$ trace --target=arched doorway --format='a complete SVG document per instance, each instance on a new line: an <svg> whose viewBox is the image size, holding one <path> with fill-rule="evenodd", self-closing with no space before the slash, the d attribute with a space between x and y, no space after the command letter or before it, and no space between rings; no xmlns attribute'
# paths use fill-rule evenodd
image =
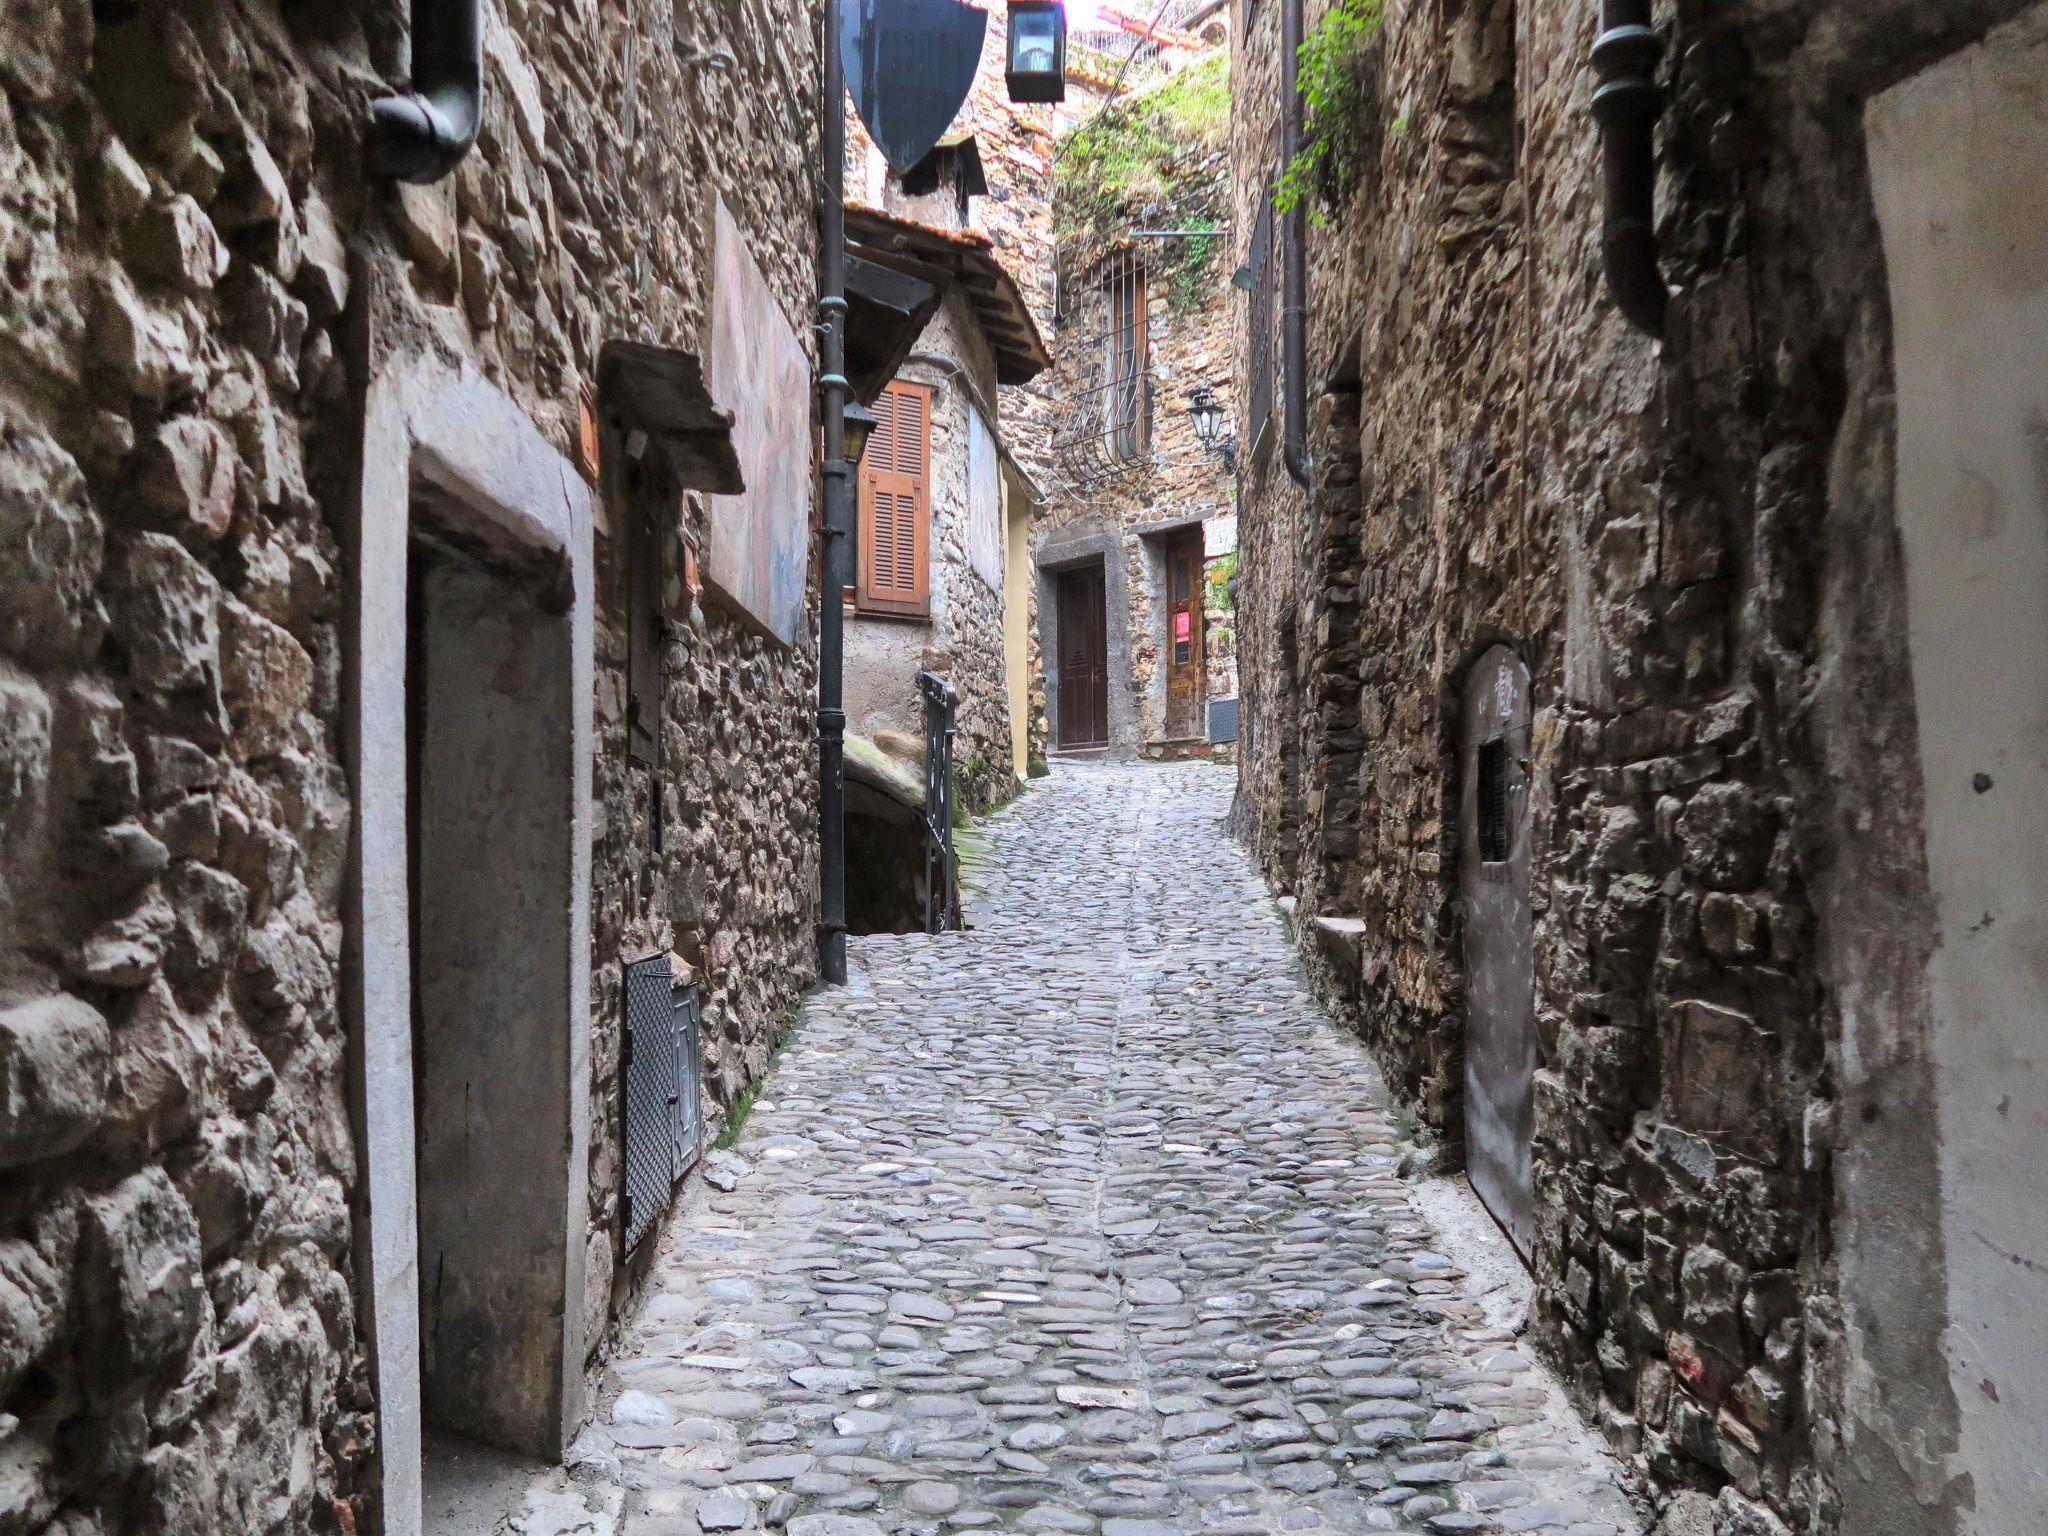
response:
<svg viewBox="0 0 2048 1536"><path fill-rule="evenodd" d="M1474 1189L1525 1257L1535 1232L1531 1148L1536 1046L1530 882L1530 675L1526 664L1506 646L1495 646L1474 662L1463 689L1460 738L1459 862L1466 984L1465 1123L1468 1173Z"/></svg>

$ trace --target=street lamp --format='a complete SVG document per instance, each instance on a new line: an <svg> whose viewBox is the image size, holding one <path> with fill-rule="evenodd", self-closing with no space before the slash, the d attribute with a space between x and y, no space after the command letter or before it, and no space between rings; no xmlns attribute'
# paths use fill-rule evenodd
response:
<svg viewBox="0 0 2048 1536"><path fill-rule="evenodd" d="M844 406L843 453L845 461L854 468L858 467L878 418L854 399L849 398Z"/></svg>
<svg viewBox="0 0 2048 1536"><path fill-rule="evenodd" d="M1062 0L1011 0L1008 9L1008 45L1006 79L1010 101L1021 103L1056 103L1065 100L1064 60L1066 37L1066 18Z"/></svg>
<svg viewBox="0 0 2048 1536"><path fill-rule="evenodd" d="M1205 451L1219 454L1229 472L1235 473L1236 440L1234 434L1221 435L1224 412L1213 388L1205 383L1191 393L1188 409L1200 444Z"/></svg>

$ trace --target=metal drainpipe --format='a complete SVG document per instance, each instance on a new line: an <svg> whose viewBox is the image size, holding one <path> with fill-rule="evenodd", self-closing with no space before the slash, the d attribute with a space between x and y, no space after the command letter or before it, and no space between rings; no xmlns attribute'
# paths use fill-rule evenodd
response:
<svg viewBox="0 0 2048 1536"><path fill-rule="evenodd" d="M1306 489L1312 484L1307 446L1306 406L1305 211L1299 201L1282 216L1282 279L1283 459L1291 479ZM1300 48L1303 35L1303 0L1282 0L1281 23L1282 165L1291 165L1303 148L1303 114L1298 81Z"/></svg>
<svg viewBox="0 0 2048 1536"><path fill-rule="evenodd" d="M379 97L372 102L369 146L372 174L417 183L432 183L450 174L475 143L480 124L482 69L482 0L413 0L411 23L411 91Z"/></svg>
<svg viewBox="0 0 2048 1536"><path fill-rule="evenodd" d="M844 369L846 315L844 243L844 84L838 0L825 0L823 22L821 154L825 178L820 224L822 251L820 286L824 589L821 595L817 724L820 770L820 878L819 967L822 981L837 986L847 980L844 796L844 732L843 693L844 633L843 592L851 577L854 498L853 468L844 459L844 407L850 388Z"/></svg>
<svg viewBox="0 0 2048 1536"><path fill-rule="evenodd" d="M1650 0L1601 0L1601 30L1590 55L1599 79L1591 110L1600 127L1603 157L1603 250L1607 287L1627 320L1652 336L1662 336L1668 294L1658 266L1655 226L1655 169L1654 126L1662 104L1654 76L1663 45L1651 25Z"/></svg>

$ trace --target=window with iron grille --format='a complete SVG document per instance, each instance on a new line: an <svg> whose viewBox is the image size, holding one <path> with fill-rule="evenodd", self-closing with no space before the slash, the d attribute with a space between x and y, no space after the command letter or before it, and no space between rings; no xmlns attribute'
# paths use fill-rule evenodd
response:
<svg viewBox="0 0 2048 1536"><path fill-rule="evenodd" d="M1146 287L1144 269L1138 262L1113 263L1107 281L1107 297L1110 311L1106 339L1108 388L1105 393L1106 426L1113 456L1120 461L1134 461L1149 450L1149 423L1145 406L1148 354Z"/></svg>
<svg viewBox="0 0 2048 1536"><path fill-rule="evenodd" d="M1252 452L1258 449L1270 419L1274 387L1273 348L1272 238L1273 200L1269 189L1254 225L1247 262L1252 281L1248 296L1247 351L1247 441Z"/></svg>
<svg viewBox="0 0 2048 1536"><path fill-rule="evenodd" d="M1506 740L1498 738L1481 744L1477 755L1476 816L1480 859L1487 863L1503 863L1509 859L1511 851L1511 831L1508 809L1508 762Z"/></svg>

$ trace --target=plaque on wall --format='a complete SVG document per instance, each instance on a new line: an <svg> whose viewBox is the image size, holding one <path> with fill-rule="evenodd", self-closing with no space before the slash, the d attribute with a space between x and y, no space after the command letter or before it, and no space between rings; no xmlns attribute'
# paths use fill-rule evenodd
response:
<svg viewBox="0 0 2048 1536"><path fill-rule="evenodd" d="M812 470L810 366L799 338L754 257L749 242L721 198L715 204L711 309L711 392L720 405L734 412L732 438L746 486L739 494L709 496L709 532L701 561L702 581L711 594L787 645L795 640L805 609Z"/></svg>

